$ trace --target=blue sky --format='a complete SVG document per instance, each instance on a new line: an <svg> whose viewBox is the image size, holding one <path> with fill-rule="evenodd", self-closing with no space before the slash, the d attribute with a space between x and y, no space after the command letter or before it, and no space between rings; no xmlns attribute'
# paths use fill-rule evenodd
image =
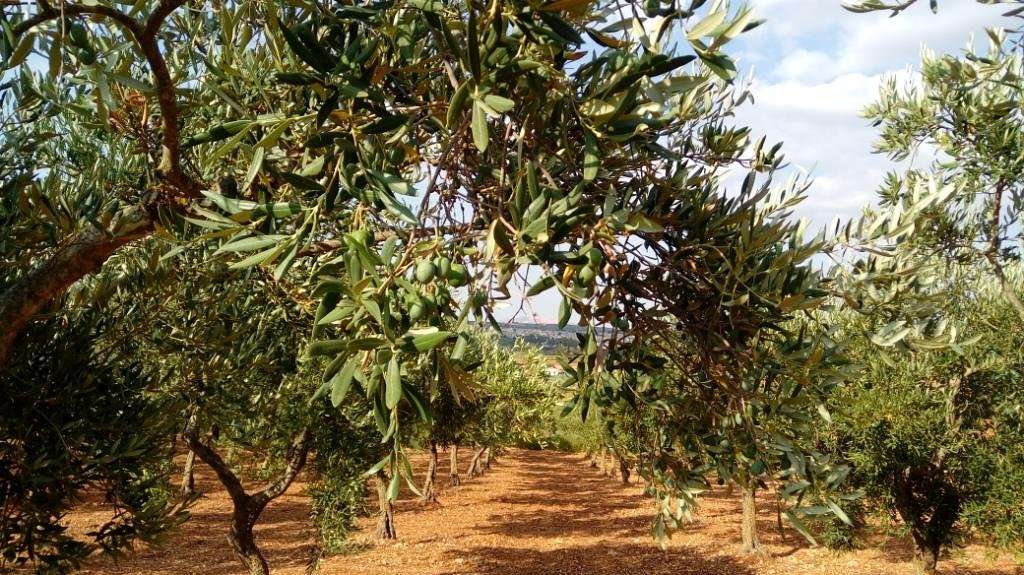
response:
<svg viewBox="0 0 1024 575"><path fill-rule="evenodd" d="M959 53L973 35L982 40L987 26L1013 25L1001 16L1007 6L982 5L972 0L942 0L938 14L931 13L926 0L892 19L888 13L854 14L843 9L840 0L748 0L766 23L726 47L737 60L743 76L753 73L753 104L747 103L737 114L737 124L750 126L756 134L765 134L769 142L781 141L792 170L809 170L814 179L806 201L795 213L809 220L809 231L828 225L837 216L844 220L859 215L861 208L872 202L876 188L894 164L884 156L872 153L872 143L878 134L858 113L875 98L881 80L892 73L908 77L919 62L922 44L937 52ZM533 298L514 319L518 321L555 323L559 301L554 289ZM498 320L507 321L520 306L515 299L497 313Z"/></svg>

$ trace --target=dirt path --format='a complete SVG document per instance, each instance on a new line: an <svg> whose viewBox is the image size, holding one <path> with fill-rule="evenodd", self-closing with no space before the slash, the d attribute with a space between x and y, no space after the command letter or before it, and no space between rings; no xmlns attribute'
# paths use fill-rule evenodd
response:
<svg viewBox="0 0 1024 575"><path fill-rule="evenodd" d="M500 459L488 474L456 488L443 489L438 503L420 507L412 494L404 492L397 506L398 541L378 543L372 539L373 519L367 519L353 538L355 552L321 559L318 572L329 575L427 575L712 574L913 574L907 542L897 539L880 548L835 555L823 549L808 549L791 531L784 542L776 530L774 510L763 507L760 531L769 552L767 559L739 558L739 501L721 491L708 494L695 522L673 538L665 552L648 535L652 506L636 483L625 486L590 469L580 455L514 450ZM87 573L224 575L242 573L225 542L228 502L205 475L200 477L200 488L211 494L195 508L193 519L165 547L146 551L116 565L103 559L90 566ZM269 507L256 535L276 574L304 575L315 549L306 519L307 505L299 486ZM1022 575L1024 571L1009 557L996 557L982 548L973 547L957 552L939 567L943 574ZM447 480L445 465L438 480Z"/></svg>

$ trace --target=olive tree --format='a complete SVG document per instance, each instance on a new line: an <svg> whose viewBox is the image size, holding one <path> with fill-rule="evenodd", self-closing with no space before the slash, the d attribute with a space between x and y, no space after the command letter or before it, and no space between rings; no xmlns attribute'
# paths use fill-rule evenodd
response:
<svg viewBox="0 0 1024 575"><path fill-rule="evenodd" d="M970 337L956 345L910 352L892 347L881 347L872 341L875 324L887 321L885 315L844 314L835 319L849 345L851 358L865 368L854 381L837 394L834 404L835 420L828 435L835 453L853 466L852 482L865 490L876 504L900 517L913 538L916 559L926 572L934 572L942 550L962 540L969 531L1007 546L1020 546L1019 494L1011 494L1004 485L1019 480L1022 472L1019 442L1022 426L1018 378L1022 364L1020 331L1014 309L1002 296L1001 284L977 268L949 271L956 281L949 289L946 319Z"/></svg>
<svg viewBox="0 0 1024 575"><path fill-rule="evenodd" d="M315 389L309 377L296 377L311 312L292 301L282 284L270 285L256 273L234 273L218 261L203 265L204 251L196 250L170 254L169 264L179 270L176 281L166 285L162 310L143 339L148 347L148 359L162 370L169 381L168 391L189 401L182 414L182 434L190 451L212 469L232 500L233 508L228 541L250 573L263 574L270 570L254 540L252 531L266 505L286 491L303 467L312 444L311 417L318 411L304 407L304 401ZM254 457L266 456L271 477L266 486L250 494L244 487L237 463L225 459L217 443L238 447ZM200 271L189 278L181 273L185 268Z"/></svg>
<svg viewBox="0 0 1024 575"><path fill-rule="evenodd" d="M983 261L1002 287L1004 296L1024 322L1024 306L1020 293L1007 276L1006 267L1020 259L1021 232L1020 220L1024 207L1021 172L1022 120L1019 103L1024 85L1020 78L1023 71L1020 54L1009 47L1004 31L989 30L989 50L983 55L970 50L962 57L924 53L918 84L899 86L893 78L884 85L878 101L864 110L864 115L881 127L881 137L875 148L898 160L908 157L924 146L934 147L939 154L929 171L911 170L900 176L891 176L881 191L881 210L892 210L902 197L913 195L923 179L931 177L956 190L944 202L913 214L915 234L907 239L927 253L940 253L957 262Z"/></svg>
<svg viewBox="0 0 1024 575"><path fill-rule="evenodd" d="M860 13L864 13L878 11L891 11L893 16L897 15L911 7L918 4L919 0L902 0L896 1L874 0L851 0L844 3L844 7L851 12ZM975 0L983 4L1020 4L1022 0ZM928 3L933 12L937 12L939 8L939 0L929 0ZM1007 15L1017 15L1021 13L1021 9L1013 9Z"/></svg>
<svg viewBox="0 0 1024 575"><path fill-rule="evenodd" d="M277 89L302 102L265 131L256 125L223 144L247 171L237 179L250 187L249 198L204 191L212 206L194 223L227 240L222 249L249 254L233 266L270 266L282 274L301 256L313 257L322 337L309 350L330 360L323 379L341 396L357 380L373 401L387 441L400 436L400 401L408 394L423 394L409 374L416 357L426 357L432 372L460 394L466 394L465 348L470 317L491 322L494 300L511 297L511 287L528 266L536 266L528 296L551 288L561 293L563 323L574 312L587 324L615 324L623 337L665 329L666 309L707 348L719 345L716 336L728 324L738 331L756 329L761 302L732 301L732 310L722 312L720 290L732 288L703 278L715 274L719 256L700 258L717 242L731 243L735 222L756 213L770 192L755 180L778 165L777 149L752 141L748 129L730 127L726 119L747 95L728 86L733 66L720 48L756 22L749 10L695 3L692 10L647 6L648 16L659 16L657 27L649 32L643 17L618 12L616 5L553 4L539 10L516 3L496 3L484 10L473 4L413 3L335 11L296 9L283 29L292 57L279 68ZM741 199L728 198L718 189L726 168L750 170ZM594 55L575 65L585 33L600 46ZM717 312L690 313L686 300L714 302Z"/></svg>
<svg viewBox="0 0 1024 575"><path fill-rule="evenodd" d="M36 323L21 334L14 364L0 376L3 400L0 404L0 492L0 569L29 565L41 573L64 573L97 550L115 555L131 551L137 543L160 543L163 534L188 518L169 485L171 439L178 421L172 416L180 406L175 399L152 392L160 384L158 373L139 359L140 347L112 326L116 321L109 308L96 304L92 310L55 310L47 321ZM85 534L70 529L67 520L70 509L83 497L100 495L110 514L101 525Z"/></svg>

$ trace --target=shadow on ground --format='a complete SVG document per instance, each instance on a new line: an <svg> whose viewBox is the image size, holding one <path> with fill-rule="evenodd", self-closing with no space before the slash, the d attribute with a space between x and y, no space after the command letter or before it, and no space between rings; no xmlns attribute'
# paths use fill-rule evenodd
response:
<svg viewBox="0 0 1024 575"><path fill-rule="evenodd" d="M651 545L633 544L607 544L609 545L576 546L545 551L526 550L518 548L487 547L452 553L459 560L463 560L467 566L465 570L453 570L447 575L466 575L470 574L489 575L574 575L585 574L602 575L637 574L658 575L705 575L720 574L751 575L755 573L749 567L730 557L706 557L692 550L675 548L667 552Z"/></svg>

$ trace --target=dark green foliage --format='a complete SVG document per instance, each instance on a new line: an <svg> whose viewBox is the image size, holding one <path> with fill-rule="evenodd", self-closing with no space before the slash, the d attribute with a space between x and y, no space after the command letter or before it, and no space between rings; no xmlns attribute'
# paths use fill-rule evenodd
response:
<svg viewBox="0 0 1024 575"><path fill-rule="evenodd" d="M169 401L151 393L152 377L133 355L131 343L114 345L98 336L105 323L93 313L76 317L63 316L33 325L19 340L18 356L0 376L0 489L3 503L0 519L1 566L29 562L41 572L64 573L96 549L115 554L129 550L135 542L155 542L163 532L185 519L165 479L170 469L173 406ZM71 506L84 497L101 499L110 505L111 520L82 537L69 533L62 521Z"/></svg>
<svg viewBox="0 0 1024 575"><path fill-rule="evenodd" d="M844 521L834 516L821 516L808 518L806 522L818 543L833 551L850 551L861 545L860 533L867 525L867 503L863 497L857 497L846 501L842 508L850 522Z"/></svg>
<svg viewBox="0 0 1024 575"><path fill-rule="evenodd" d="M912 535L926 569L937 558L942 549L955 544L971 532L1004 546L1021 545L1020 479L1024 476L1021 454L1022 424L1019 389L1024 337L1016 328L1017 316L1009 303L1002 299L999 285L970 276L962 279L969 289L953 290L948 312L964 331L975 336L972 344L929 352L897 353L858 339L858 331L871 332L871 327L859 322L847 334L865 368L859 379L835 399L836 424L825 436L835 452L849 461L854 469L852 481L867 491L874 501L901 519Z"/></svg>
<svg viewBox="0 0 1024 575"><path fill-rule="evenodd" d="M316 526L321 548L326 554L335 553L346 549L347 536L354 527L356 519L367 512L366 499L368 493L366 471L386 453L386 446L381 446L375 425L365 412L362 417L352 416L356 410L353 405L343 411L327 407L317 421L317 430L314 441L315 458L308 467L308 472L312 474L313 480L306 493L310 496L311 518Z"/></svg>

